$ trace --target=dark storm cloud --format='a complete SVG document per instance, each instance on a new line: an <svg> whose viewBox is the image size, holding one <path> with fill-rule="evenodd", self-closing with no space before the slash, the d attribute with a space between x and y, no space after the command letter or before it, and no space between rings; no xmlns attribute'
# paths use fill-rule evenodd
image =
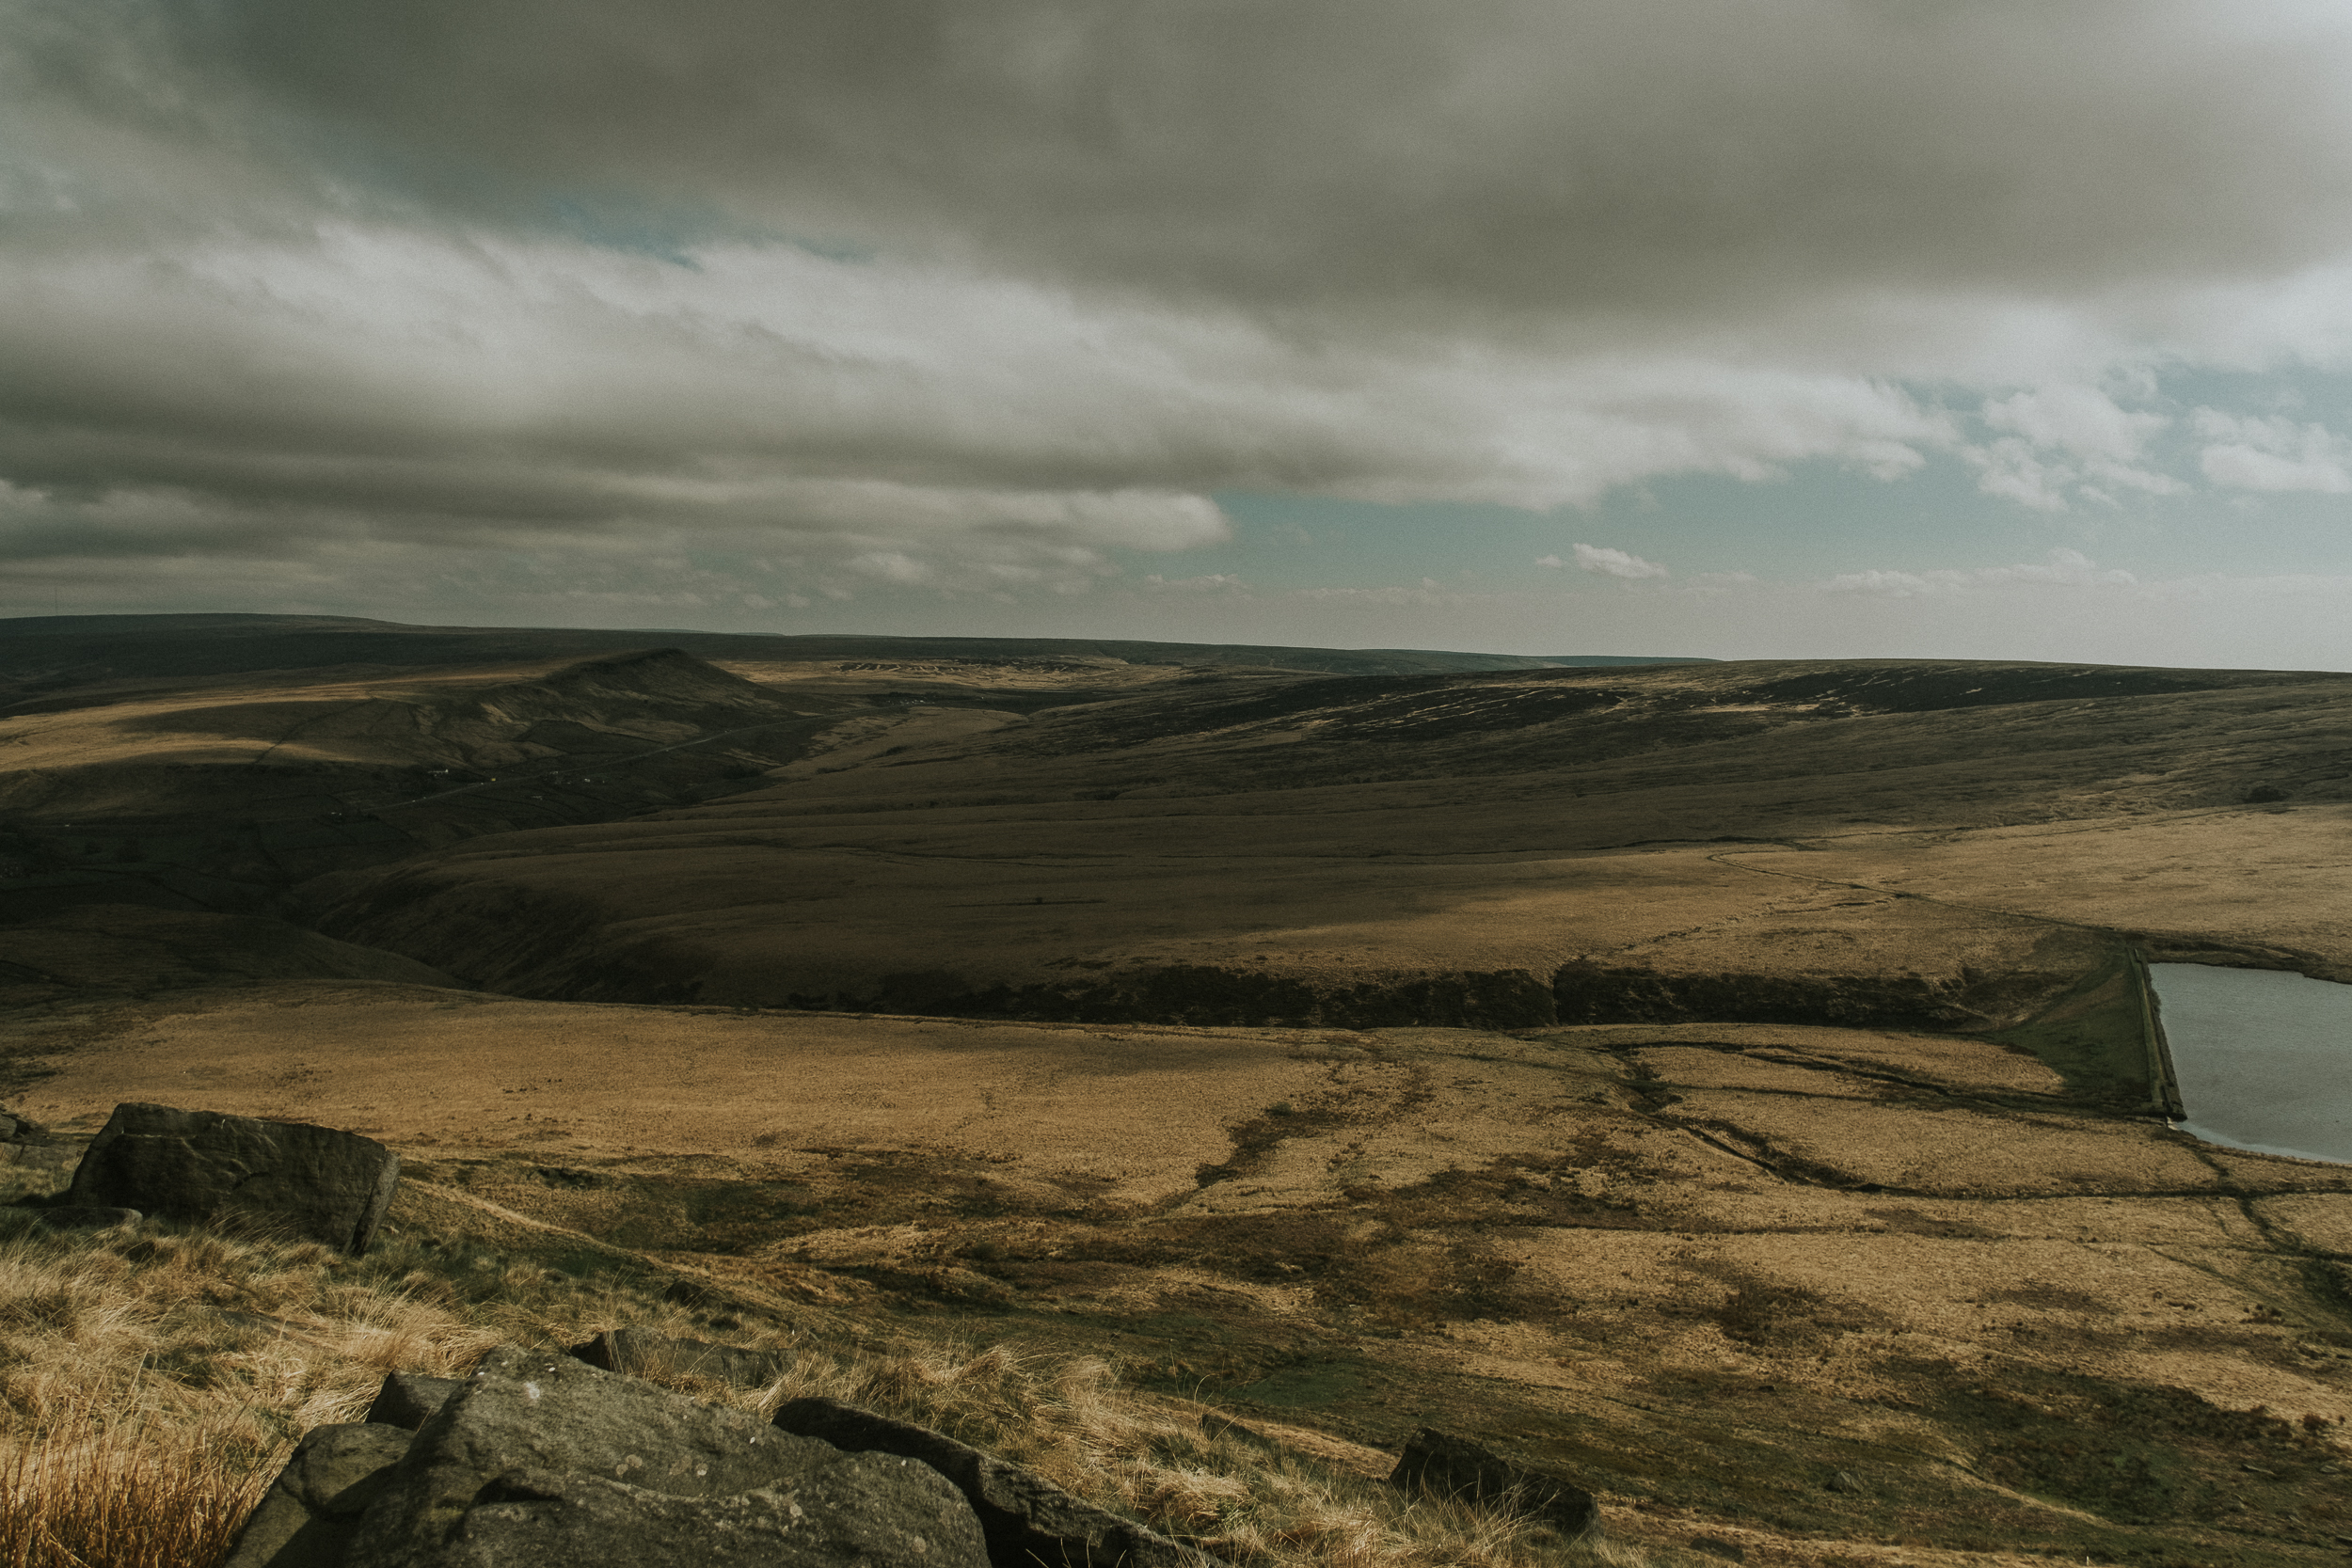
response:
<svg viewBox="0 0 2352 1568"><path fill-rule="evenodd" d="M2336 251L2352 234L2342 11L2124 0L1212 0L1130 7L1078 0L673 0L660 6L575 0L230 0L180 31L178 65L208 84L240 83L265 112L294 118L363 178L372 171L473 213L524 213L554 193L700 205L809 235L976 249L1016 269L1257 302L1424 302L1549 312L1670 311L1857 286L2060 293L2289 268Z"/></svg>
<svg viewBox="0 0 2352 1568"><path fill-rule="evenodd" d="M1120 546L1176 550L1220 535L1219 488L1553 508L1663 473L1768 477L1812 458L1898 477L1938 450L1963 454L1988 492L2057 512L2090 494L2167 494L2143 449L2169 419L2113 401L2152 365L2344 357L2352 333L2340 268L2352 242L2352 14L2334 5L2009 0L0 0L0 558L56 563L281 554L291 581L450 562L466 545L596 562L593 587L705 550L771 550L795 572L976 592L1084 589ZM2226 410L2202 415L2209 483L2319 488L2334 435Z"/></svg>

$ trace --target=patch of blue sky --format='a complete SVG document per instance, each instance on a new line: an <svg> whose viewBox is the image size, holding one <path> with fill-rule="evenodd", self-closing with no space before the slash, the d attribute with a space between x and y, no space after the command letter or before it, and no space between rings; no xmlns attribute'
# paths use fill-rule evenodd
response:
<svg viewBox="0 0 2352 1568"><path fill-rule="evenodd" d="M787 245L839 263L872 264L880 256L873 246L838 235L804 235L745 220L707 203L662 201L628 189L579 186L551 189L531 184L494 166L302 122L287 121L278 128L352 190L393 208L437 210L534 234L551 235L599 249L640 255L691 269L696 250L721 245Z"/></svg>
<svg viewBox="0 0 2352 1568"><path fill-rule="evenodd" d="M2352 423L2352 372L2324 365L2290 362L2260 369L2237 371L2200 367L2165 369L2156 379L2153 396L2140 398L2119 394L2120 403L2179 418L2201 406L2237 413L2280 416L2326 423L2341 431Z"/></svg>
<svg viewBox="0 0 2352 1568"><path fill-rule="evenodd" d="M1576 543L1623 550L1664 566L1677 578L1742 572L1772 580L1800 579L1867 568L1918 570L2039 559L2054 546L2080 547L2081 528L1980 494L1974 471L1957 457L1937 456L1909 477L1887 483L1827 461L1797 464L1781 479L1746 481L1717 474L1675 475L1620 488L1591 505L1536 513L1490 504L1439 503L1384 504L1298 495L1227 492L1215 497L1234 525L1232 541L1182 554L1183 575L1235 574L1262 588L1410 585L1425 578L1451 585L1475 579L1489 587L1514 582L1564 584L1589 574L1537 565L1546 557L1570 559ZM1137 555L1128 569L1170 574L1168 558Z"/></svg>
<svg viewBox="0 0 2352 1568"><path fill-rule="evenodd" d="M675 216L652 212L632 201L550 195L539 198L547 226L564 238L596 248L640 255L698 271L690 247L697 242L707 242L707 230L700 226L678 222Z"/></svg>
<svg viewBox="0 0 2352 1568"><path fill-rule="evenodd" d="M695 250L718 245L787 246L836 263L871 266L882 253L873 245L839 235L809 235L744 221L709 207L654 203L629 193L569 191L542 194L537 199L543 218L538 226L592 247L643 255L693 269Z"/></svg>
<svg viewBox="0 0 2352 1568"><path fill-rule="evenodd" d="M2200 454L2217 438L2196 419L2199 410L2319 428L2352 444L2352 375L2309 365L2257 372L2174 371L2120 404L2169 421L2150 434L2137 466L2171 479L2179 488L2164 494L2105 480L2059 449L2039 448L2033 455L2061 473L2052 488L2063 508L2039 508L1985 489L1985 467L1961 451L1932 451L1913 473L1884 481L1829 459L1793 464L1779 477L1758 481L1710 473L1671 475L1615 489L1591 505L1534 513L1486 503L1383 504L1307 495L1232 491L1214 497L1234 524L1232 540L1171 557L1136 553L1122 562L1130 572L1188 577L1231 574L1263 589L1478 583L1602 582L1593 575L1536 565L1545 557L1571 558L1575 543L1629 551L1686 579L1710 573L1746 573L1769 581L1803 582L1856 571L1965 570L2042 561L2060 548L2146 578L2352 575L2352 494L2235 485L2202 472ZM1955 400L1979 448L2004 436Z"/></svg>

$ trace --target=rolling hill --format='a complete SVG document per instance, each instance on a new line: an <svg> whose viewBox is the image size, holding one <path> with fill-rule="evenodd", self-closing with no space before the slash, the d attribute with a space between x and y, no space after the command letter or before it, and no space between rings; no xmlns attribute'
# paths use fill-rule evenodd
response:
<svg viewBox="0 0 2352 1568"><path fill-rule="evenodd" d="M2132 980L2136 954L2352 977L2352 675L1954 661L1583 664L1416 654L891 640L703 639L205 619L0 634L16 706L0 716L0 1087L37 1120L80 1136L127 1098L348 1126L402 1153L419 1244L551 1277L654 1279L718 1336L764 1323L813 1355L812 1325L1110 1358L1139 1386L1375 1453L1436 1422L1583 1477L1624 1539L1799 1568L2010 1568L2024 1554L2106 1561L2302 1566L2338 1560L2352 1516L2352 1176L2343 1167L2213 1147L2166 1122Z"/></svg>

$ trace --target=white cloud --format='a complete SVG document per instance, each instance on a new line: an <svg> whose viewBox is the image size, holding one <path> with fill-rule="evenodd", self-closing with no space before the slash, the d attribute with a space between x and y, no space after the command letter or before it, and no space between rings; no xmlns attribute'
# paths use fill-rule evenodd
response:
<svg viewBox="0 0 2352 1568"><path fill-rule="evenodd" d="M1210 574L1183 578L1171 579L1158 574L1150 574L1141 578L1138 586L1144 592L1158 594L1183 594L1248 597L1250 594L1249 584L1237 574Z"/></svg>
<svg viewBox="0 0 2352 1568"><path fill-rule="evenodd" d="M1580 543L1573 546L1574 563L1581 570L1628 579L1664 578L1672 575L1665 566L1613 547L1598 547Z"/></svg>
<svg viewBox="0 0 2352 1568"><path fill-rule="evenodd" d="M2102 569L2081 551L2061 547L2050 550L2044 562L1978 569L1974 576L1978 581L1989 584L2010 582L2046 583L2083 587L2132 586L2137 580L2132 572L2116 568Z"/></svg>
<svg viewBox="0 0 2352 1568"><path fill-rule="evenodd" d="M1957 592L1965 580L1964 574L1949 571L1934 571L1923 574L1880 569L1835 575L1821 585L1823 591L1834 594L1856 594L1896 597L1912 597Z"/></svg>
<svg viewBox="0 0 2352 1568"><path fill-rule="evenodd" d="M1760 586L1763 579L1746 571L1701 573L1677 583L1675 591L1687 597L1707 598L1743 594Z"/></svg>
<svg viewBox="0 0 2352 1568"><path fill-rule="evenodd" d="M2203 475L2216 483L2249 491L2352 493L2352 441L2316 423L2300 424L2282 417L2239 416L2202 406L2193 416L2195 430L2209 442L2199 454Z"/></svg>
<svg viewBox="0 0 2352 1568"><path fill-rule="evenodd" d="M928 583L933 577L932 570L925 563L900 551L884 550L867 552L851 557L845 564L849 570L898 586L911 586Z"/></svg>
<svg viewBox="0 0 2352 1568"><path fill-rule="evenodd" d="M2063 547L2052 549L2042 562L1969 569L1935 569L1918 573L1881 568L1836 575L1820 585L1822 592L1839 594L1861 594L1900 598L1956 595L1972 590L2015 584L2036 584L2080 588L2123 588L2137 585L2135 574L2120 569L2103 569L2081 552Z"/></svg>
<svg viewBox="0 0 2352 1568"><path fill-rule="evenodd" d="M2115 506L2114 489L2129 489L2150 494L2176 494L2187 489L2181 482L2142 461L2148 441L2170 424L2169 417L2146 409L2125 409L2105 391L2087 386L2060 381L1983 401L1979 413L1984 424L2002 435L1985 443L1963 445L1962 455L1979 470L1979 489L2037 510L2055 513L2071 511L2073 499L2083 499Z"/></svg>
<svg viewBox="0 0 2352 1568"><path fill-rule="evenodd" d="M341 223L298 241L211 236L172 259L69 249L0 252L0 471L63 495L182 497L226 527L297 553L325 519L388 538L490 543L498 536L676 528L823 537L990 533L1104 547L1180 550L1225 536L1210 489L1290 489L1379 501L1478 500L1546 510L1654 474L1699 469L1759 479L1813 457L1898 473L1948 436L1943 419L1884 384L1707 358L1562 357L1478 343L1300 342L1231 311L1087 301L1051 287L911 263L834 260L786 246L713 246L684 265L550 242L445 236ZM213 547L200 527L169 546ZM23 558L39 543L18 536L0 549Z"/></svg>
<svg viewBox="0 0 2352 1568"><path fill-rule="evenodd" d="M1321 610L1374 610L1383 608L1486 612L1526 610L1540 606L1558 607L1563 601L1555 594L1543 594L1516 590L1487 590L1453 586L1423 577L1417 584L1373 587L1324 585L1296 588L1260 598L1263 604L1310 608Z"/></svg>
<svg viewBox="0 0 2352 1568"><path fill-rule="evenodd" d="M1979 487L1983 491L2040 511L2063 512L2070 509L2065 491L2080 477L2073 467L2045 460L2026 439L2010 437L1965 449L1964 455L1979 470Z"/></svg>
<svg viewBox="0 0 2352 1568"><path fill-rule="evenodd" d="M2060 384L2015 392L2006 399L1985 401L1981 418L1993 428L2016 434L2037 448L2058 448L2081 458L2130 462L2138 458L2148 438L2170 422L2165 416L2148 411L2125 411L2103 391L2084 386Z"/></svg>

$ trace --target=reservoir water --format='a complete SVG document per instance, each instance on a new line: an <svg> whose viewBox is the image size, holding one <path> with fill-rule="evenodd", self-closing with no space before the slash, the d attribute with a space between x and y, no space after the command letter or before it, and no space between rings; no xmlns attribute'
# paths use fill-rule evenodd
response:
<svg viewBox="0 0 2352 1568"><path fill-rule="evenodd" d="M2352 1163L2352 986L2315 980L2293 973L2223 968L2191 964L2154 964L2149 970L2186 1115L2182 1129L2209 1142L2263 1152Z"/></svg>

